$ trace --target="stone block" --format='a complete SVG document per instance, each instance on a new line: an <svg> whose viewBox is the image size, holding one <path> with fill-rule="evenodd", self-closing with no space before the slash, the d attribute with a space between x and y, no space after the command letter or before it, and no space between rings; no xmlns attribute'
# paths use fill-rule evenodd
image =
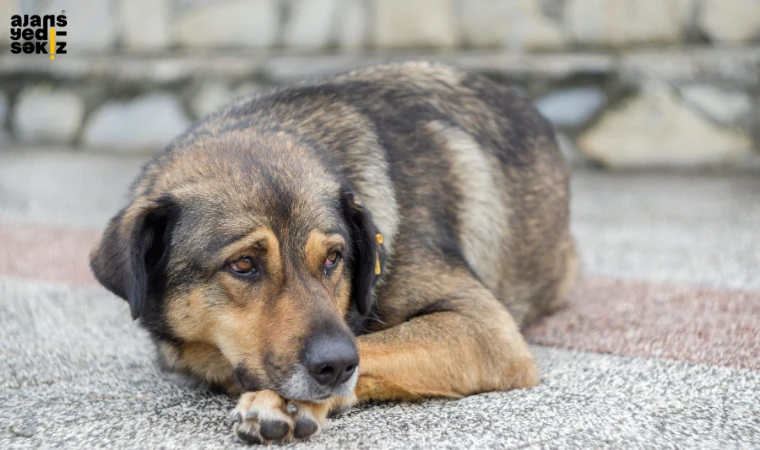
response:
<svg viewBox="0 0 760 450"><path fill-rule="evenodd" d="M555 49L562 46L565 39L561 24L545 16L537 0L469 0L462 3L461 21L463 40L469 45L475 47L505 47L516 50Z"/></svg>
<svg viewBox="0 0 760 450"><path fill-rule="evenodd" d="M746 43L760 38L760 1L756 0L704 0L700 13L698 22L703 32L712 40L719 43Z"/></svg>
<svg viewBox="0 0 760 450"><path fill-rule="evenodd" d="M376 46L384 49L395 48L453 48L459 44L459 34L453 0L374 0L374 37Z"/></svg>
<svg viewBox="0 0 760 450"><path fill-rule="evenodd" d="M4 46L9 45L11 41L8 29L10 25L10 21L12 16L20 13L21 9L20 0L4 0L0 2L0 24L2 24L2 32L0 32L0 45Z"/></svg>
<svg viewBox="0 0 760 450"><path fill-rule="evenodd" d="M338 13L341 1L337 0L291 0L288 20L284 26L283 44L286 48L309 49L322 49L329 45L335 34Z"/></svg>
<svg viewBox="0 0 760 450"><path fill-rule="evenodd" d="M370 36L370 12L366 0L344 0L339 10L336 40L339 48L349 51L357 51L362 49L369 44Z"/></svg>
<svg viewBox="0 0 760 450"><path fill-rule="evenodd" d="M752 142L748 134L741 130L718 125L695 112L680 99L674 89L665 83L653 82L644 87L636 96L626 101L617 109L606 112L594 126L580 137L579 148L590 158L612 168L623 168L657 166L692 167L732 165L752 154Z"/></svg>
<svg viewBox="0 0 760 450"><path fill-rule="evenodd" d="M80 127L85 110L84 102L75 92L64 89L54 89L48 85L37 85L23 89L17 98L12 121L13 130L17 138L22 142L42 142L69 143L74 139Z"/></svg>
<svg viewBox="0 0 760 450"><path fill-rule="evenodd" d="M75 54L88 51L106 51L114 46L117 34L115 4L113 0L70 0L60 3L66 7L67 25L68 34L66 38L68 54ZM39 13L61 13L57 10L47 9Z"/></svg>
<svg viewBox="0 0 760 450"><path fill-rule="evenodd" d="M713 86L702 84L694 84L680 88L681 96L691 105L707 116L716 121L726 124L732 124L750 115L752 111L752 99L746 92L721 89Z"/></svg>
<svg viewBox="0 0 760 450"><path fill-rule="evenodd" d="M684 39L693 13L694 0L567 0L564 15L565 24L573 39L581 45L615 47L646 43L678 43Z"/></svg>
<svg viewBox="0 0 760 450"><path fill-rule="evenodd" d="M239 48L251 47L264 48L272 46L277 38L279 19L278 0L228 0L223 2L197 2L175 9L176 19L172 26L174 42L185 47L212 48L216 47Z"/></svg>
<svg viewBox="0 0 760 450"><path fill-rule="evenodd" d="M169 33L170 11L169 0L119 0L118 7L118 13L119 25L122 43L127 49L142 50L152 50L164 48L169 44L170 32Z"/></svg>
<svg viewBox="0 0 760 450"><path fill-rule="evenodd" d="M110 102L103 105L96 110L89 119L84 129L82 141L85 146L114 150L143 151L158 151L189 127L190 123L182 109L178 100L170 94L162 92L153 92L127 102Z"/></svg>

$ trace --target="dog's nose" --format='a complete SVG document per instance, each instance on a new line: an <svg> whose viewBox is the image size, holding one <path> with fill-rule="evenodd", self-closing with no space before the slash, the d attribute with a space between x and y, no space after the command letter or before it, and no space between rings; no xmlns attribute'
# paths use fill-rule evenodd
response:
<svg viewBox="0 0 760 450"><path fill-rule="evenodd" d="M353 340L350 336L341 334L336 336L325 335L309 340L306 345L304 363L311 376L321 385L335 387L349 380L356 370L359 363L359 356Z"/></svg>

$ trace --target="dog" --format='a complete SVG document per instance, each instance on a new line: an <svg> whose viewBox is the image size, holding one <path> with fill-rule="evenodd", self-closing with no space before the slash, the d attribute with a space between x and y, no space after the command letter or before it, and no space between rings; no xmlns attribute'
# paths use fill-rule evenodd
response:
<svg viewBox="0 0 760 450"><path fill-rule="evenodd" d="M366 401L412 401L433 397L458 398L478 393L530 387L540 382L535 360L520 328L561 306L577 275L576 255L569 229L569 167L558 149L552 128L518 89L503 86L484 77L441 64L412 62L380 65L237 100L196 124L146 164L132 187L129 204L111 220L91 255L91 267L99 282L130 305L131 313L155 340L162 367L240 397L229 421L237 437L249 443L275 443L306 439L321 430L329 413Z"/></svg>

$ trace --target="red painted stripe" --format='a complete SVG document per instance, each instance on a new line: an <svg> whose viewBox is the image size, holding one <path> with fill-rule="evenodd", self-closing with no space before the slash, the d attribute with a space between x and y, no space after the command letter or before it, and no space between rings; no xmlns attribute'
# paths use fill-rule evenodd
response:
<svg viewBox="0 0 760 450"><path fill-rule="evenodd" d="M760 370L760 293L718 290L701 287L659 284L585 277L571 296L568 307L552 316L544 319L526 331L529 341L536 344L586 351L630 356L653 357Z"/></svg>
<svg viewBox="0 0 760 450"><path fill-rule="evenodd" d="M0 223L0 274L46 281L79 284L90 284L96 282L89 268L89 253L99 237L99 233L91 230L80 230L21 224Z"/></svg>

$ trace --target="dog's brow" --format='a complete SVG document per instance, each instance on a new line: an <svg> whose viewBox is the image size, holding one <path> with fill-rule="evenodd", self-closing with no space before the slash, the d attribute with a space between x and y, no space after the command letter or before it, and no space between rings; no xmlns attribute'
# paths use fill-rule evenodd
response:
<svg viewBox="0 0 760 450"><path fill-rule="evenodd" d="M214 254L218 254L221 250L246 237L250 232L233 234L215 234L211 239L208 245L208 249Z"/></svg>
<svg viewBox="0 0 760 450"><path fill-rule="evenodd" d="M338 233L329 233L329 232L325 234L325 238L324 242L328 244L328 245L343 244L344 240L342 236Z"/></svg>
<svg viewBox="0 0 760 450"><path fill-rule="evenodd" d="M271 229L267 227L258 227L246 233L228 236L229 238L224 240L226 243L215 251L218 253L227 249L226 253L243 250L262 242L267 243L272 238L277 242L277 237Z"/></svg>

